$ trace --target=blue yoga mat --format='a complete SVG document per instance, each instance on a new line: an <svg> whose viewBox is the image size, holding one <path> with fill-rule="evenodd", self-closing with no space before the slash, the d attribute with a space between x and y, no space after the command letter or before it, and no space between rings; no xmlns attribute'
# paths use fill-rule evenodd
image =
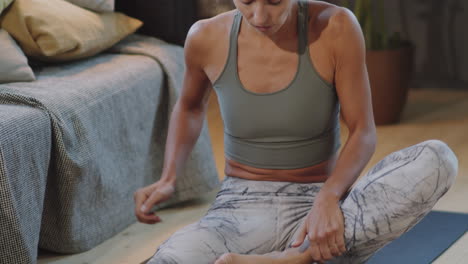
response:
<svg viewBox="0 0 468 264"><path fill-rule="evenodd" d="M454 213L436 211L432 211L409 231L380 250L366 263L369 264L389 264L400 263L423 264L427 264L432 262L454 243L458 239L468 231L468 214Z"/></svg>

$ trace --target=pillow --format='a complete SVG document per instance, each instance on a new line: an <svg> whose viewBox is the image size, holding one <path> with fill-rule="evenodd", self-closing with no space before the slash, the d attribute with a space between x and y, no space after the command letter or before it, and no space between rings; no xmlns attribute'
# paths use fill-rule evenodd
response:
<svg viewBox="0 0 468 264"><path fill-rule="evenodd" d="M128 35L136 31L143 22L120 13L109 12L98 14L76 6L63 0L15 0L0 22L2 27L12 35L19 43L25 53L30 56L39 60L52 61L64 61L83 58L94 55L110 47Z"/></svg>
<svg viewBox="0 0 468 264"><path fill-rule="evenodd" d="M5 8L9 6L13 0L0 0L0 14L2 13Z"/></svg>
<svg viewBox="0 0 468 264"><path fill-rule="evenodd" d="M65 0L67 1L81 7L89 9L98 12L110 12L114 11L115 1L116 0Z"/></svg>
<svg viewBox="0 0 468 264"><path fill-rule="evenodd" d="M14 82L25 81L35 81L35 76L32 70L29 66L26 57L22 51L17 45L13 38L4 30L0 28L0 45L1 49L0 54L0 83Z"/></svg>

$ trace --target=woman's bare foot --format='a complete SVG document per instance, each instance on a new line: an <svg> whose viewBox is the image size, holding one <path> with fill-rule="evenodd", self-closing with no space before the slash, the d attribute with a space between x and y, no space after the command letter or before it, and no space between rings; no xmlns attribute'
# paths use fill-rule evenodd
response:
<svg viewBox="0 0 468 264"><path fill-rule="evenodd" d="M269 256L259 255L243 255L232 253L227 253L223 255L214 263L217 264L270 264L276 264L277 259L273 257Z"/></svg>
<svg viewBox="0 0 468 264"><path fill-rule="evenodd" d="M310 255L307 252L301 253L296 249L292 248L286 250L282 252L273 252L262 255L244 255L232 253L227 253L221 256L214 264L306 264L310 263L311 259Z"/></svg>

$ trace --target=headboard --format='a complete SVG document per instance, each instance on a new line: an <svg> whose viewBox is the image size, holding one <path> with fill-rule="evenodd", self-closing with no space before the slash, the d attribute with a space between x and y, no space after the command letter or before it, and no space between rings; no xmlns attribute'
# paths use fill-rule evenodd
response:
<svg viewBox="0 0 468 264"><path fill-rule="evenodd" d="M116 11L124 13L132 17L142 20L145 24L139 29L138 33L153 36L175 44L183 45L187 33L190 27L197 19L197 7L196 0L116 0L115 7Z"/></svg>

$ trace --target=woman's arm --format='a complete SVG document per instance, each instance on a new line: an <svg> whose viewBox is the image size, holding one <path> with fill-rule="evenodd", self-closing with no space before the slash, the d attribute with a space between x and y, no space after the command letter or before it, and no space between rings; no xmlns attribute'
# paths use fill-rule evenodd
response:
<svg viewBox="0 0 468 264"><path fill-rule="evenodd" d="M180 95L171 115L164 158L163 173L161 179L175 181L176 175L180 172L193 148L200 134L206 114L209 96L212 90L207 77L204 71L204 58L206 58L206 48L203 42L204 36L204 26L202 21L199 21L191 27L186 40L184 49L186 69L184 77L183 87Z"/></svg>
<svg viewBox="0 0 468 264"><path fill-rule="evenodd" d="M339 205L339 201L358 177L375 151L376 141L376 132L371 103L371 95L365 60L365 45L360 25L352 13L348 9L340 8L329 20L329 33L332 38L330 42L335 66L334 81L341 107L341 113L344 121L349 130L349 136L336 162L335 167L315 199L311 210L305 220L292 246L297 247L302 244L306 235L310 243L309 252L314 261L324 261L340 255L346 251L344 237L344 218Z"/></svg>
<svg viewBox="0 0 468 264"><path fill-rule="evenodd" d="M335 67L335 72L334 81L341 107L341 115L349 131L349 135L347 140L340 153L334 169L322 189L320 193L330 199L339 200L356 180L374 153L376 145L376 131L371 101L371 93L366 64L366 50L363 35L359 24L355 17L349 10L342 8L343 9L333 16L330 22L334 35L336 35L336 40L332 42L334 46L332 48Z"/></svg>
<svg viewBox="0 0 468 264"><path fill-rule="evenodd" d="M149 223L154 223L160 220L159 217L150 212L151 208L156 204L169 198L173 193L177 175L180 173L200 134L206 114L207 104L210 93L212 89L208 79L203 69L204 59L206 56L206 47L203 42L206 32L204 24L201 21L194 24L189 31L184 48L186 69L185 70L183 85L181 93L171 113L166 141L162 174L160 180L152 184L137 190L134 195L135 203L135 214L140 222Z"/></svg>

